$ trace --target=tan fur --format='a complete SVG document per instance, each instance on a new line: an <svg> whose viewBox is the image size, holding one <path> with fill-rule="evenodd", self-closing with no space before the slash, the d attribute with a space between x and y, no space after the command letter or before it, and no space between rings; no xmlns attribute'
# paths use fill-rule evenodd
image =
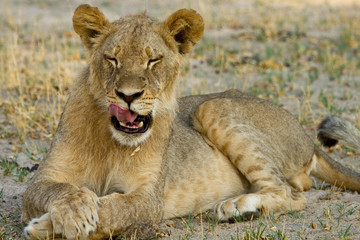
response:
<svg viewBox="0 0 360 240"><path fill-rule="evenodd" d="M311 184L309 173L325 179L320 167L329 162L323 154L314 153L314 145L300 125L288 112L269 102L248 96L234 90L221 93L188 97L177 100L175 96L176 82L184 54L189 52L200 39L204 28L202 18L193 10L180 9L161 23L144 14L129 16L110 23L98 9L82 4L75 12L73 17L74 29L80 36L89 56L89 65L75 82L50 149L24 195L22 220L26 224L25 233L27 238L35 239L53 235L70 239L98 239L121 235L131 235L138 229L146 229L136 233L138 238L146 238L155 231L148 230L162 219L192 214L214 208L218 220L228 220L236 216L256 216L259 212L284 213L290 209L301 210L305 204L305 198L299 190L307 190ZM113 103L136 114L151 117L151 123L145 132L130 134L116 128L117 124L109 110ZM340 178L342 185L356 188L360 178L353 177L347 178L346 171L340 176L335 165L327 165Z"/></svg>

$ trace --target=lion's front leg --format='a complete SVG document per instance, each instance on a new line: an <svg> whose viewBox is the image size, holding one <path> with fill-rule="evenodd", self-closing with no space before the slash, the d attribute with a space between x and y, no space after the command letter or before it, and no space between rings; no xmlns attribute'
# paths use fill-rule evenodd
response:
<svg viewBox="0 0 360 240"><path fill-rule="evenodd" d="M95 230L99 219L98 216L99 199L95 193L84 187L79 189L69 184L51 184L52 192L49 188L49 192L38 196L28 191L25 197L32 199L33 206L24 206L23 220L26 221L26 218L31 218L35 216L38 216L39 212L35 213L32 215L28 213L42 208L46 213L39 217L36 217L32 219L24 230L25 236L29 239L37 239L45 238L49 236L55 236L59 235L68 239L83 238L87 237L89 233ZM55 196L57 194L58 194L57 198L52 201L47 201L49 204L42 204L45 200ZM67 193L62 193L61 189L68 191Z"/></svg>
<svg viewBox="0 0 360 240"><path fill-rule="evenodd" d="M153 192L143 191L139 189L129 194L124 194L114 193L97 199L96 195L89 198L93 193L85 188L81 188L79 192L72 197L68 197L61 200L57 200L50 206L50 211L38 218L33 219L24 230L25 236L29 239L40 239L55 236L60 238L75 239L98 239L107 238L120 235L125 236L135 236L140 239L145 239L156 236L161 233L157 226L162 217L163 202L161 196ZM90 195L84 196L89 193Z"/></svg>
<svg viewBox="0 0 360 240"><path fill-rule="evenodd" d="M161 196L152 191L143 191L140 189L128 194L124 194L114 193L100 198L101 206L98 211L99 217L99 222L96 231L90 234L90 239L98 239L121 235L122 236L136 236L137 239L147 239L156 236L159 232L157 225L162 218L163 200Z"/></svg>

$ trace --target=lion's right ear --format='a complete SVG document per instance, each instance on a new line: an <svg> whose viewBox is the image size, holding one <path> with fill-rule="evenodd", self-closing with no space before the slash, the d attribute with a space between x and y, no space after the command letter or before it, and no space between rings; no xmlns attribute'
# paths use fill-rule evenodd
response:
<svg viewBox="0 0 360 240"><path fill-rule="evenodd" d="M96 43L98 42L100 37L108 34L111 28L111 23L105 18L104 14L95 7L91 7L91 6L87 4L83 4L78 7L75 11L73 17L73 26L75 31L80 37L83 43L88 50L91 50Z"/></svg>

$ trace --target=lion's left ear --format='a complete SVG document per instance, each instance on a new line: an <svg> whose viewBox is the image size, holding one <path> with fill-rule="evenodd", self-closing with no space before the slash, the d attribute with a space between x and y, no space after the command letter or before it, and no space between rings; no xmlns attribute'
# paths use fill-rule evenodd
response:
<svg viewBox="0 0 360 240"><path fill-rule="evenodd" d="M99 37L107 34L111 28L111 23L105 18L104 14L95 7L91 7L91 6L87 4L83 4L78 7L75 11L73 17L73 26L75 31L80 37L83 43L88 50L91 50L94 45L99 39Z"/></svg>
<svg viewBox="0 0 360 240"><path fill-rule="evenodd" d="M167 18L163 24L163 27L166 33L171 35L167 37L173 38L176 42L179 53L184 54L190 52L196 43L201 39L204 29L204 23L202 17L195 11L191 9L182 9L177 11Z"/></svg>

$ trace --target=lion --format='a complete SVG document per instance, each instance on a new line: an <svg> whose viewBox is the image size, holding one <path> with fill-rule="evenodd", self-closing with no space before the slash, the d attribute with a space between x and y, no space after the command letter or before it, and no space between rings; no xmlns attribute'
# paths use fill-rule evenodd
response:
<svg viewBox="0 0 360 240"><path fill-rule="evenodd" d="M268 101L246 95L236 90L176 99L176 86L181 65L185 57L202 37L204 26L202 18L195 10L182 9L172 14L164 21L159 21L144 14L127 16L110 23L98 8L81 4L75 11L73 17L74 30L80 37L88 55L88 65L74 83L49 151L34 176L24 194L22 220L26 227L23 232L28 239L44 238L50 236L72 239L99 239L134 234L142 239L150 236L153 232L141 229L154 226L162 220L201 212L213 209L218 221L230 221L235 217L252 218L264 213L283 214L289 210L300 211L305 207L306 200L302 192L310 188L312 175L334 185L360 191L359 174L341 166L316 146L299 123L289 112Z"/></svg>

